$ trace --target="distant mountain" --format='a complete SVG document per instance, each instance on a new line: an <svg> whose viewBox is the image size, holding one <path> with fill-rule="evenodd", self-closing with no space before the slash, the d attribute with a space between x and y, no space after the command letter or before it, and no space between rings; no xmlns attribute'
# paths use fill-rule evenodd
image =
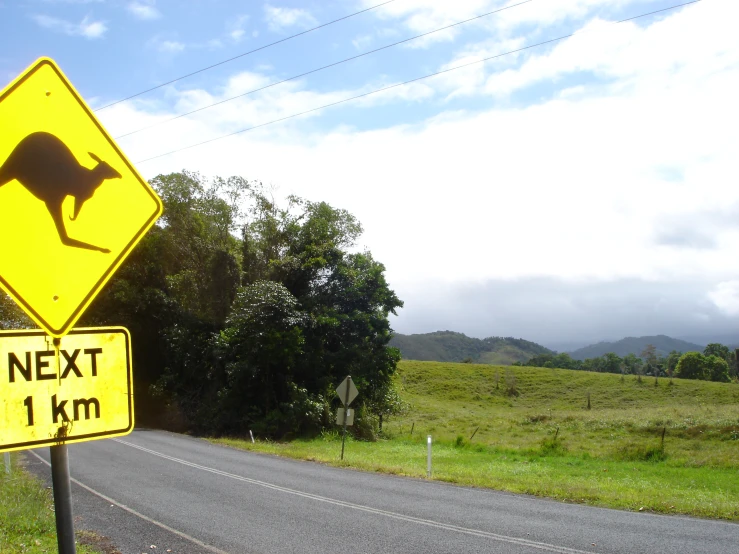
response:
<svg viewBox="0 0 739 554"><path fill-rule="evenodd" d="M704 346L678 339L676 339L663 335L656 336L628 337L615 342L601 342L594 344L569 352L570 356L575 359L583 360L587 358L594 358L599 357L611 351L621 357L631 353L639 356L640 354L648 344L655 345L657 356L666 356L670 351L675 350L682 353L692 351L703 352Z"/></svg>
<svg viewBox="0 0 739 554"><path fill-rule="evenodd" d="M710 343L719 343L727 346L731 349L739 348L739 332L735 333L730 333L706 335L701 335L681 336L676 338L697 344L706 345Z"/></svg>
<svg viewBox="0 0 739 554"><path fill-rule="evenodd" d="M391 340L389 345L399 349L404 360L459 362L469 359L476 363L508 365L518 361L525 362L536 355L554 352L536 343L510 337L490 337L483 339L472 338L460 333L449 331L439 331L431 333L407 335L395 334Z"/></svg>

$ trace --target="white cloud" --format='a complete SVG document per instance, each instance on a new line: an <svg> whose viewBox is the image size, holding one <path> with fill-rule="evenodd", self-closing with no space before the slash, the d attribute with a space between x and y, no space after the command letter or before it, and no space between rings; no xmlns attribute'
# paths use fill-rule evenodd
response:
<svg viewBox="0 0 739 554"><path fill-rule="evenodd" d="M153 20L161 17L161 13L155 8L155 0L135 0L128 3L126 7L129 12L138 19L145 20Z"/></svg>
<svg viewBox="0 0 739 554"><path fill-rule="evenodd" d="M730 316L735 316L739 315L739 281L734 280L718 283L708 294L709 299L723 312Z"/></svg>
<svg viewBox="0 0 739 554"><path fill-rule="evenodd" d="M374 41L374 37L370 34L364 34L356 37L351 41L356 50L364 50L368 48Z"/></svg>
<svg viewBox="0 0 739 554"><path fill-rule="evenodd" d="M249 20L249 15L240 15L232 19L231 18L227 24L228 35L232 41L238 43L246 36L246 31L245 27Z"/></svg>
<svg viewBox="0 0 739 554"><path fill-rule="evenodd" d="M101 3L106 0L43 0L44 3L53 4L80 4Z"/></svg>
<svg viewBox="0 0 739 554"><path fill-rule="evenodd" d="M298 118L238 135L139 165L147 176L188 168L212 175L237 174L279 185L285 194L292 193L347 209L361 220L367 232L361 241L386 265L391 285L401 290L422 290L429 278L442 286L538 278L556 279L570 283L633 281L659 283L702 280L700 295L705 305L696 306L695 319L715 304L728 313L738 305L739 229L734 216L739 202L739 116L734 92L739 89L739 49L722 1L705 2L641 28L627 24L617 34L590 32L587 41L565 44L539 56L519 59L512 68L492 67L493 79L467 74L461 82L492 101L476 111L442 112L415 125L401 123L371 131L353 130L354 123L377 106L399 107L454 92L453 81L425 81L376 99L351 104L366 111L333 110L333 129L322 128L320 118ZM337 100L368 89L311 92L305 82L293 82L121 141L121 147L135 161ZM137 102L124 103L99 114L115 135L176 112L256 88L272 79L266 72L238 74L216 91L170 89L172 105L155 111ZM546 93L512 106L479 91L510 70L510 95L532 84L547 85ZM604 83L581 77L583 69L603 76Z"/></svg>
<svg viewBox="0 0 739 554"><path fill-rule="evenodd" d="M296 8L289 8L277 7L267 4L264 7L266 21L270 30L277 32L290 27L296 26L306 28L316 24L316 20L307 10Z"/></svg>
<svg viewBox="0 0 739 554"><path fill-rule="evenodd" d="M159 42L157 47L160 52L169 53L177 53L183 51L186 47L184 43L178 41L170 40L164 40Z"/></svg>
<svg viewBox="0 0 739 554"><path fill-rule="evenodd" d="M102 38L107 31L107 27L105 23L101 21L94 21L88 16L84 17L79 23L73 23L65 20L42 14L32 16L34 21L41 26L50 29L72 36L81 36L90 39Z"/></svg>

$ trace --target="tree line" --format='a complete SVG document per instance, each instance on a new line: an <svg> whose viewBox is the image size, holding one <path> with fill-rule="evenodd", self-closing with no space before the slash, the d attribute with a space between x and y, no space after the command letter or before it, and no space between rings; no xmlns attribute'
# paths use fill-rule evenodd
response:
<svg viewBox="0 0 739 554"><path fill-rule="evenodd" d="M737 351L719 343L711 343L706 346L703 352L691 352L683 353L673 350L665 356L658 356L654 345L647 345L638 357L634 352L621 357L612 352L597 357L581 360L573 359L568 353L541 354L533 357L526 362L512 364L539 367L555 368L636 375L640 378L646 376L708 380L720 382L728 382L739 377L737 362Z"/></svg>
<svg viewBox="0 0 739 554"><path fill-rule="evenodd" d="M330 423L337 403L333 389L350 373L360 392L358 431L371 434L377 419L397 410L400 405L391 381L401 354L387 345L391 337L388 316L403 304L387 284L384 266L367 251L357 251L356 242L363 230L358 220L347 211L292 196L280 205L266 186L240 177L204 179L201 175L186 171L156 177L150 183L164 201L164 215L133 251L80 320L79 326L125 325L131 332L137 421L142 424L169 426L209 434L242 434L251 430L263 436L278 437L316 432ZM0 306L0 318L4 327L29 327L30 323L6 297Z"/></svg>

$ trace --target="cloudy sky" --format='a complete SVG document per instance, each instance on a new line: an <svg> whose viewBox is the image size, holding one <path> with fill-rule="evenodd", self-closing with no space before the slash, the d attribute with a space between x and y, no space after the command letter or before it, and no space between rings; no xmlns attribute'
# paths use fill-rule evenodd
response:
<svg viewBox="0 0 739 554"><path fill-rule="evenodd" d="M406 305L392 323L398 333L422 333L447 328L474 336L517 336L558 348L631 335L661 334L706 340L739 336L739 38L737 0L704 0L672 9L681 0L375 0L238 2L219 0L0 0L0 80L4 85L41 55L54 58L145 178L186 168L211 176L239 175L274 185L281 194L294 194L350 210L366 228L360 244L386 265L388 281ZM233 60L118 103L109 104L238 55ZM381 48L376 52L306 75L310 71Z"/></svg>

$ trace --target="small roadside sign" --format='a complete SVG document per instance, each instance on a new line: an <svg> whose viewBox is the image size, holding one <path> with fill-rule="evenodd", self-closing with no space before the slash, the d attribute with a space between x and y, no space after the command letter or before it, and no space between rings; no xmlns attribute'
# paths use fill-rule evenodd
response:
<svg viewBox="0 0 739 554"><path fill-rule="evenodd" d="M346 426L352 426L354 421L354 410L349 407L346 411ZM344 425L345 409L346 408L340 407L337 412L337 417L336 421L337 425Z"/></svg>
<svg viewBox="0 0 739 554"><path fill-rule="evenodd" d="M36 323L54 337L62 337L68 332L139 241L162 213L162 202L121 151L56 64L48 58L40 58L0 92L0 235L6 238L0 244L0 285Z"/></svg>
<svg viewBox="0 0 739 554"><path fill-rule="evenodd" d="M347 376L343 382L336 388L336 392L338 396L342 402L345 406L349 406L352 402L358 395L358 391L352 380L350 376Z"/></svg>
<svg viewBox="0 0 739 554"><path fill-rule="evenodd" d="M124 435L130 433L134 425L132 373L131 366L131 343L128 331L121 327L72 329L60 342L58 350L47 335L40 330L0 331L0 452L71 443Z"/></svg>

